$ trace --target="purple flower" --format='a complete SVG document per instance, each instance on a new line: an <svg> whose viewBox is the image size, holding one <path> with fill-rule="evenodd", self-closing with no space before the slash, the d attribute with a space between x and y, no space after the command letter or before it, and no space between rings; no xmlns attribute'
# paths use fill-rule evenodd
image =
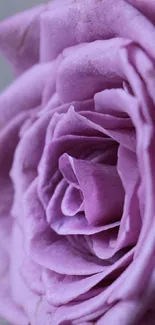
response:
<svg viewBox="0 0 155 325"><path fill-rule="evenodd" d="M154 21L155 3L149 0L147 6L144 1L103 0L89 0L65 1L58 0L26 12L1 23L0 28L0 48L12 64L18 78L0 97L0 276L0 315L16 325L121 325L153 325L155 318L155 202L155 157L154 153L155 143L155 73L154 64L155 56L153 44L155 37Z"/></svg>

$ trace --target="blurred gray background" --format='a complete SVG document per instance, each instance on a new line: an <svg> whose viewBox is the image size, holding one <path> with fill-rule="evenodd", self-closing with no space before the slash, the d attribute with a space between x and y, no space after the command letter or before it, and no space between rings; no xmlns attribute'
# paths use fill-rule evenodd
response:
<svg viewBox="0 0 155 325"><path fill-rule="evenodd" d="M48 0L4 0L0 0L0 21L1 21L9 16L28 8L32 7L36 5L44 2L48 2ZM4 58L0 56L0 92L12 81L13 77L12 73L7 63ZM0 319L0 325L9 325L5 321Z"/></svg>
<svg viewBox="0 0 155 325"><path fill-rule="evenodd" d="M4 0L0 0L0 21L1 21L7 17L23 10L37 5L38 4L45 2L48 2L48 0ZM7 66L7 62L0 56L0 92L9 84L13 77L8 65Z"/></svg>

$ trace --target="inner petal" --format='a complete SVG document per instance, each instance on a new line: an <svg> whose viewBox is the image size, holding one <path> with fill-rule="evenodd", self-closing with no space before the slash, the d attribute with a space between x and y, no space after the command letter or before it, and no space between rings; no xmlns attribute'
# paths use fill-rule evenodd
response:
<svg viewBox="0 0 155 325"><path fill-rule="evenodd" d="M89 224L97 225L98 224L105 224L119 220L122 213L124 200L124 190L120 179L117 172L116 166L107 165L103 165L93 162L84 160L80 160L64 155L60 162L60 168L65 176L66 172L64 167L67 166L67 170L69 170L69 163L72 170L72 176L74 172L74 174L79 186L84 198L85 216ZM62 163L67 160L67 164Z"/></svg>
<svg viewBox="0 0 155 325"><path fill-rule="evenodd" d="M108 259L112 257L115 252L116 243L117 241L118 231L119 227L114 227L116 228L113 228L103 232L101 232L98 234L96 234L92 235L93 250L94 250L95 255L102 259Z"/></svg>
<svg viewBox="0 0 155 325"><path fill-rule="evenodd" d="M64 215L69 216L73 216L77 214L79 212L83 211L84 207L83 200L80 190L79 190L71 185L69 185L66 191L62 201L61 208L62 211Z"/></svg>
<svg viewBox="0 0 155 325"><path fill-rule="evenodd" d="M59 162L59 168L63 176L67 182L76 188L78 188L79 190L79 186L74 169L73 161L72 157L67 154L64 154L60 157Z"/></svg>

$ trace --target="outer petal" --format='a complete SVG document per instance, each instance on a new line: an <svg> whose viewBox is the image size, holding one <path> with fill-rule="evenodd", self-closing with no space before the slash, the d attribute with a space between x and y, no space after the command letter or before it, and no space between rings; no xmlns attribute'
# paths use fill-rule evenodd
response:
<svg viewBox="0 0 155 325"><path fill-rule="evenodd" d="M140 11L154 23L155 23L155 4L154 0L147 0L149 1L143 0L127 0L127 2L131 4Z"/></svg>
<svg viewBox="0 0 155 325"><path fill-rule="evenodd" d="M29 322L33 323L37 306L40 300L40 296L33 292L32 291L27 285L22 277L21 268L22 264L26 257L25 252L23 241L23 234L20 228L16 222L15 222L13 226L12 232L11 253L10 274L10 284L13 301L19 306L28 319L26 323L26 325L30 323ZM39 268L38 267L38 271L35 277L35 282L38 277ZM30 269L28 269L28 272L30 272ZM17 318L16 323L18 320Z"/></svg>
<svg viewBox="0 0 155 325"><path fill-rule="evenodd" d="M155 37L155 32L154 27L148 19L136 9L125 1L121 0L116 1L112 0L97 1L95 0L80 0L76 1L70 0L58 1L51 3L51 10L42 16L41 39L41 56L42 60L48 61L56 57L64 48L85 42L90 42L101 39L108 39L116 36L116 35L134 40L143 47L151 56L155 57L153 44Z"/></svg>
<svg viewBox="0 0 155 325"><path fill-rule="evenodd" d="M33 65L39 62L40 52L39 54L40 42L40 15L46 10L46 6L42 5L30 10L26 11L15 16L0 23L0 50L7 58L13 66L14 69L18 74L29 68Z"/></svg>
<svg viewBox="0 0 155 325"><path fill-rule="evenodd" d="M43 65L38 65L34 67L28 71L19 78L5 91L4 91L0 97L0 128L4 127L4 125L17 115L24 111L27 111L37 107L37 106L41 106L42 96L43 90L45 86L47 78L50 74L52 65L50 64Z"/></svg>
<svg viewBox="0 0 155 325"><path fill-rule="evenodd" d="M132 300L130 301L126 301L117 303L114 307L113 307L98 321L97 321L96 325L105 325L108 323L112 325L120 325L121 323L124 325L137 325L142 316L144 312L144 307L143 303L138 300Z"/></svg>
<svg viewBox="0 0 155 325"><path fill-rule="evenodd" d="M43 320L45 325L50 325L52 322L56 325L60 325L64 323L75 325L91 323L96 324L95 320L97 319L105 312L109 309L109 304L108 306L107 301L110 291L111 293L111 287L109 291L105 290L101 292L100 291L94 291L94 295L90 296L90 291L87 296L82 296L70 303L65 304L58 307L56 307L46 302L48 301L43 298L39 305L36 314L36 320L35 325L41 325ZM127 264L131 262L132 258L133 252L131 252L119 261L117 266L120 265L120 270L124 264L125 268ZM65 283L60 285L60 289L58 286L58 292L62 290L63 284L65 287ZM115 266L112 266L111 270L115 270ZM59 299L63 299L64 298L60 296ZM64 296L65 299L67 292ZM76 290L79 290L77 286Z"/></svg>
<svg viewBox="0 0 155 325"><path fill-rule="evenodd" d="M4 128L0 132L0 261L1 259L0 268L0 313L1 317L5 318L10 322L19 325L25 325L28 323L27 318L22 308L13 301L11 288L10 283L11 245L12 227L13 221L10 214L10 210L12 205L13 199L13 189L11 181L9 176L9 172L12 163L14 151L19 139L18 135L21 124L23 123L27 115L26 114L22 114L16 118L12 121Z"/></svg>
<svg viewBox="0 0 155 325"><path fill-rule="evenodd" d="M130 41L118 38L104 41L94 41L96 42L82 44L71 48L64 51L64 59L59 69L57 79L57 91L60 97L63 102L69 102L73 100L84 100L92 98L96 92L98 92L106 88L119 88L121 87L124 76L123 72L121 68L119 52L120 48L124 45L130 43Z"/></svg>

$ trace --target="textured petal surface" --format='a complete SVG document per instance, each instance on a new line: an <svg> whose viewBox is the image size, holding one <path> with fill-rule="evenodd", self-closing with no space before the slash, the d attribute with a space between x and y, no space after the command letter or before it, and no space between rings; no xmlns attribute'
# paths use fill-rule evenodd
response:
<svg viewBox="0 0 155 325"><path fill-rule="evenodd" d="M102 1L90 0L57 0L18 15L0 23L0 50L12 64L17 75L22 74L16 80L0 97L0 261L0 315L17 325L118 325L153 325L155 313L155 222L154 218L155 208L155 154L155 96L154 41L155 37L154 16L155 7L153 1L133 0L106 0Z"/></svg>

